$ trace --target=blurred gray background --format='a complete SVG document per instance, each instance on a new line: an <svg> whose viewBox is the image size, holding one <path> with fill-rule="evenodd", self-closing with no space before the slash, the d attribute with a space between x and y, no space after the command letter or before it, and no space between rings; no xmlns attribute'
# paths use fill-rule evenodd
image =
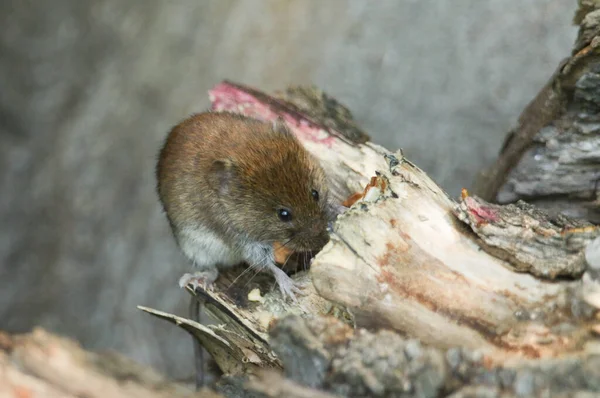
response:
<svg viewBox="0 0 600 398"><path fill-rule="evenodd" d="M78 339L89 349L115 349L176 377L191 376L191 356L188 335L137 311L136 304L184 314L188 296L175 283L188 266L178 253L155 195L153 170L157 149L169 128L188 114L208 108L207 90L225 78L269 90L284 88L287 84L316 84L346 104L374 141L391 149L400 148L453 196L470 185L476 172L494 160L505 135L529 100L538 92L562 58L568 55L577 31L570 23L576 7L576 0L446 0L346 1L326 0L255 1L61 0L45 1L1 0L0 13L0 330L27 331L36 324Z"/></svg>

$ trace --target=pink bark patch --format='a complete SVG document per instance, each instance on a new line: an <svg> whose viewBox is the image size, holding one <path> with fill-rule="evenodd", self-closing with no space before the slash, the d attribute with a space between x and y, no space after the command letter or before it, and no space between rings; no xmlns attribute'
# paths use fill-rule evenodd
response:
<svg viewBox="0 0 600 398"><path fill-rule="evenodd" d="M477 223L484 223L495 222L499 220L496 210L490 207L481 206L474 198L470 197L465 197L464 201L470 214L474 217Z"/></svg>
<svg viewBox="0 0 600 398"><path fill-rule="evenodd" d="M308 141L323 145L329 148L333 145L337 138L331 135L327 128L320 126L297 112L287 111L284 104L279 104L276 99L272 99L277 106L268 103L241 88L226 82L217 85L211 90L209 90L209 97L212 104L212 110L217 111L226 111L233 112L265 121L274 121L278 117L282 117L295 135L302 141Z"/></svg>

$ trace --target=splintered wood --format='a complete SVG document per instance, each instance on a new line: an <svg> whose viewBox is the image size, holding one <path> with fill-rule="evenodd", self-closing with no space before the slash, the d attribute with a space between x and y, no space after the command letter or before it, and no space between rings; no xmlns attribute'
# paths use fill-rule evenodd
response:
<svg viewBox="0 0 600 398"><path fill-rule="evenodd" d="M588 310L579 289L584 266L583 247L598 234L594 228L563 219L555 222L524 205L507 208L491 205L462 191L460 203L453 200L422 171L399 153L392 153L370 142L354 141L338 128L345 123L321 122L315 115L308 117L287 102L285 97L275 98L253 89L224 81L209 92L214 111L232 111L267 121L282 118L310 152L318 158L326 171L335 201L352 207L337 219L328 244L312 261L309 273L304 271L306 261L288 261L302 270L292 278L308 284L299 303L284 302L269 275L247 275L242 267L221 275L213 291L196 293L203 300L210 315L217 319L218 327L196 328L196 333L222 369L233 369L236 374L253 373L262 368L281 369L281 364L270 349L268 330L283 315L294 314L302 316L333 315L350 325L369 329L388 328L440 348L460 346L480 351L491 364L524 357L534 358L555 356L580 349L592 335L591 317L597 309ZM278 250L278 261L287 262L290 253ZM227 362L239 357L244 352L240 365L233 366ZM225 342L211 348L209 343L216 341L214 335ZM549 279L567 276L558 283ZM171 317L170 321L182 325L181 321ZM575 316L573 308L582 309Z"/></svg>
<svg viewBox="0 0 600 398"><path fill-rule="evenodd" d="M557 305L565 301L565 286L546 282L527 274L514 272L509 264L480 250L478 237L458 222L454 215L458 206L420 170L406 160L399 160L398 165L379 170L380 179L387 181L387 191L369 200L363 200L339 218L331 242L313 261L311 272L316 289L323 297L349 307L359 325L369 327L390 327L437 346L461 346L478 349L498 358L514 355L534 356L553 355L566 349L565 345L578 343L577 339L549 338L539 345L530 338L531 333L517 334L514 330L527 331L524 327L530 320L523 321L515 315L521 312L535 312L559 322L569 317L556 311Z"/></svg>

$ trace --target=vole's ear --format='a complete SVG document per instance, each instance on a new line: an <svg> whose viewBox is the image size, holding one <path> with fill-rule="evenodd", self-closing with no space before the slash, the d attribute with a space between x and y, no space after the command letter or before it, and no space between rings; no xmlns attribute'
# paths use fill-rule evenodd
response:
<svg viewBox="0 0 600 398"><path fill-rule="evenodd" d="M216 189L221 195L228 194L235 179L236 175L236 166L234 162L230 159L218 159L214 160L211 166L211 183L214 189Z"/></svg>
<svg viewBox="0 0 600 398"><path fill-rule="evenodd" d="M281 134L289 135L293 137L294 136L284 120L280 115L276 120L272 121L272 128L274 132Z"/></svg>

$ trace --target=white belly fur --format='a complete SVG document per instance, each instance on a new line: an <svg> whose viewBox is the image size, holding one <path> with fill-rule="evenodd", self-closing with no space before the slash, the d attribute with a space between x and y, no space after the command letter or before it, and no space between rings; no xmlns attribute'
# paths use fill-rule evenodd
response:
<svg viewBox="0 0 600 398"><path fill-rule="evenodd" d="M193 262L195 266L201 269L212 268L216 266L220 268L236 265L244 261L242 255L233 250L216 234L207 228L200 226L186 227L181 230L178 237L181 248L185 255Z"/></svg>

